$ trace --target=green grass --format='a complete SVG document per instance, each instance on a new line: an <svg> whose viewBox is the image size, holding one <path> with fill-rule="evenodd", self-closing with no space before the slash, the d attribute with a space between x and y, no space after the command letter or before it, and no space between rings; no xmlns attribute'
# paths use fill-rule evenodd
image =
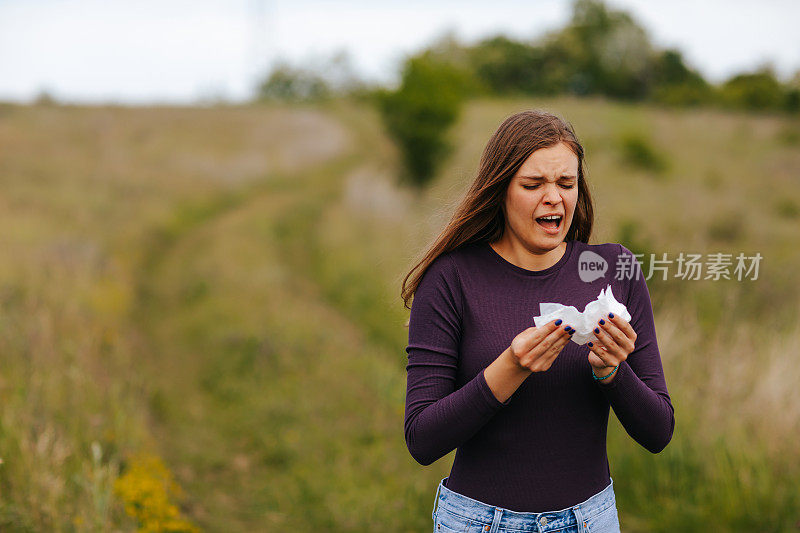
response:
<svg viewBox="0 0 800 533"><path fill-rule="evenodd" d="M616 241L643 253L761 252L764 257L758 281L649 281L664 367L678 422L672 443L656 456L636 445L612 415L608 448L624 531L723 531L787 531L800 519L798 451L793 444L800 429L800 369L792 357L798 341L798 255L794 244L800 163L790 119L706 110L678 111L592 100L552 99L472 101L453 132L456 150L430 189L417 196L394 185L398 157L373 110L342 101L316 107L159 109L4 107L0 116L1 178L0 233L8 250L0 264L0 529L14 531L136 529L110 488L131 454L144 450L161 456L186 494L180 510L197 526L210 531L427 531L436 483L448 473L453 454L424 469L409 456L402 435L407 333L399 283L444 225L473 176L484 142L503 118L521 108L542 107L559 112L574 124L588 151L588 174L597 207L595 242ZM651 166L622 166L619 140L631 131L648 132L646 145L663 163L655 180Z"/></svg>
<svg viewBox="0 0 800 533"><path fill-rule="evenodd" d="M663 124L658 136L683 140L666 153L676 168L697 168L688 175L673 174L669 182L637 181L626 172L619 173L601 154L590 159L592 186L598 197L613 204L599 211L596 243L615 239L645 253L667 251L673 259L678 251L710 253L721 251L753 253L756 249L765 256L758 281L650 281L658 324L674 328L674 335L661 338L668 383L681 423L671 445L656 457L641 449L624 434L610 438L609 452L622 496L620 506L626 531L702 531L712 521L719 530L782 530L792 525L800 505L793 480L798 479L797 453L789 447L767 445L771 441L789 445L799 419L764 413L764 409L782 411L780 402L760 408L750 407L752 383L768 378L757 369L781 364L790 356L774 347L796 341L797 289L789 274L799 258L780 255L791 246L777 217L766 216L778 231L759 240L764 245L754 249L754 236L765 222L717 208L719 193L706 193L700 185L706 163L693 165L691 161L700 151L692 143L718 144L722 139L681 130L691 118L622 106L559 101L505 104L509 110L526 106L563 107L573 116L600 116L613 139L614 128L624 132L636 120ZM404 360L404 339L383 333L400 320L388 310L375 310L387 301L399 309L399 278L412 264L412 259L441 227L470 178L466 171L475 153L456 156L432 191L416 206L410 206L402 224L392 224L379 212L348 204L344 197L339 205L327 206L326 220L304 235L299 224L295 241L322 243L323 251L311 246L297 266L311 272L333 303L399 356L398 371ZM504 117L508 112L488 113L500 104L487 102L472 106L456 134L474 153L483 138L477 133L489 130L489 116ZM729 192L752 187L745 169L725 177L726 200L745 206L743 192ZM787 375L770 375L779 381L760 387L781 390L796 415L800 399L790 385L799 374L796 370ZM707 203L712 207L692 212L682 211L678 202L650 203L660 197L678 196L684 192L694 205ZM781 126L753 116L754 143ZM778 145L758 156L763 164L788 157ZM705 227L708 214L714 223L708 230L711 240L696 234L695 226ZM637 202L630 202L630 194L611 195L615 188L635 188ZM391 163L391 153L371 163L376 169ZM774 329L767 344L761 331L767 323ZM622 217L619 227L609 221L609 210ZM639 194L653 211L640 209ZM397 203L403 201L402 191L395 191ZM796 169L800 163L796 156L789 156ZM410 243L408 248L397 247L397 243ZM724 127L714 133L725 136ZM604 141L592 139L596 147Z"/></svg>

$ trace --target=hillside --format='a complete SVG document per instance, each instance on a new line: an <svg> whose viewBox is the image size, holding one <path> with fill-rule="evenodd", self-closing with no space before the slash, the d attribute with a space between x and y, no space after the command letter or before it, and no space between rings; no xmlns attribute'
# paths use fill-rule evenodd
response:
<svg viewBox="0 0 800 533"><path fill-rule="evenodd" d="M5 251L0 270L0 527L12 531L134 530L137 524L124 507L164 477L157 467L133 469L144 456L160 461L179 486L161 506L179 506L184 522L208 531L427 531L436 483L448 473L452 455L424 469L409 456L402 436L407 312L399 296L402 279L446 221L472 178L484 143L503 117L528 106L556 111L572 122L587 151L588 174L597 209L594 242L617 241L641 253L761 253L758 280L649 280L666 377L678 418L672 443L656 456L637 446L612 416L608 450L624 531L701 531L713 520L719 531L784 531L800 519L800 461L794 440L800 429L800 372L791 349L800 339L797 232L800 215L800 122L783 117L700 110L671 110L584 99L472 101L453 132L456 149L431 189L419 195L393 186L398 160L373 110L343 101L322 106L185 108L0 107L0 233ZM113 490L118 478L131 490Z"/></svg>

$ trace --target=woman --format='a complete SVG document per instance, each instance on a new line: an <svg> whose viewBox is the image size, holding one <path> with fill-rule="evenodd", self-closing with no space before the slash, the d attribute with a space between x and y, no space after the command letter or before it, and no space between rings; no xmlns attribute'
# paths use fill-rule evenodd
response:
<svg viewBox="0 0 800 533"><path fill-rule="evenodd" d="M588 245L594 216L592 201L584 174L583 150L571 126L552 114L527 110L507 118L489 140L482 156L478 174L451 221L419 264L404 278L402 295L407 306L413 294L409 323L405 439L411 455L424 466L457 449L450 474L438 483L432 516L436 532L518 531L599 532L619 531L618 516L606 448L606 435L610 406L630 436L650 452L659 453L671 440L675 419L661 364L648 289L637 261L626 247L613 243ZM595 330L598 342L580 346L570 341L573 328L557 319L539 328L530 326L541 302L556 302L582 309L610 284L615 298L625 305L631 316L630 323L612 314L599 321Z"/></svg>

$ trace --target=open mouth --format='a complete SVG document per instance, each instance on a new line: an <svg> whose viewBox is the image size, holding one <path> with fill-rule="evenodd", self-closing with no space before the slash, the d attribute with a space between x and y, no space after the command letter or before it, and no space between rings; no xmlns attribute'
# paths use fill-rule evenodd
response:
<svg viewBox="0 0 800 533"><path fill-rule="evenodd" d="M541 226L550 232L554 232L559 230L563 219L561 215L551 215L553 216L548 216L536 218L536 222Z"/></svg>

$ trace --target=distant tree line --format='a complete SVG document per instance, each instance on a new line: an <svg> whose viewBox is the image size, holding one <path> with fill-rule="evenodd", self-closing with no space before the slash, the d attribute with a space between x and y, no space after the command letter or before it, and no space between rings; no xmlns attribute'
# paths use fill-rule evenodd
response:
<svg viewBox="0 0 800 533"><path fill-rule="evenodd" d="M285 64L276 66L260 86L257 94L261 100L306 101L346 95L371 99L377 104L388 132L396 142L404 160L405 178L413 185L421 187L433 177L438 164L449 153L446 131L457 119L463 98L478 96L574 95L585 96L596 95L624 101L644 101L673 106L711 105L742 109L800 113L800 70L787 82L779 80L770 66L733 76L719 85L710 84L699 72L688 65L679 50L656 48L643 28L627 13L609 8L600 0L575 0L571 18L565 26L532 41L515 40L501 34L472 44L461 43L450 34L406 59L402 67L400 86L394 89L370 86L358 79L345 56L340 55L323 69L298 69Z"/></svg>
<svg viewBox="0 0 800 533"><path fill-rule="evenodd" d="M532 41L516 40L500 34L472 44L459 43L454 37L447 36L406 59L402 71L409 72L409 63L429 62L435 70L443 64L461 73L456 77L465 85L458 90L466 95L598 95L629 101L650 101L673 105L721 104L725 106L757 110L800 111L800 69L791 81L781 82L771 67L765 66L751 72L737 74L717 86L707 82L701 73L687 65L681 52L674 49L659 50L653 45L646 31L626 12L610 9L600 0L576 0L570 21L563 27ZM360 81L349 65L346 56L339 54L329 63L310 68L292 67L285 63L277 64L258 88L259 99L296 100L314 100L354 93L363 97L382 90Z"/></svg>

